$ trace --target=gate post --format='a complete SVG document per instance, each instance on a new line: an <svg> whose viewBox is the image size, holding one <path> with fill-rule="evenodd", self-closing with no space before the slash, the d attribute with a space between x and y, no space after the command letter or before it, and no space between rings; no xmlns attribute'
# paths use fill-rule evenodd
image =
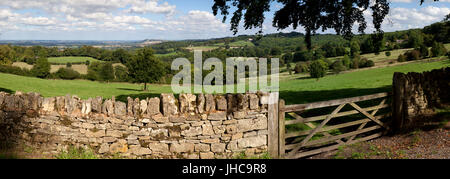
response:
<svg viewBox="0 0 450 179"><path fill-rule="evenodd" d="M277 92L273 92L275 93L270 93L269 99L268 110L268 152L271 158L279 158L279 150L278 152L279 146L279 133L278 129L279 129L278 123L278 118L279 110L278 106L279 100L279 93Z"/></svg>

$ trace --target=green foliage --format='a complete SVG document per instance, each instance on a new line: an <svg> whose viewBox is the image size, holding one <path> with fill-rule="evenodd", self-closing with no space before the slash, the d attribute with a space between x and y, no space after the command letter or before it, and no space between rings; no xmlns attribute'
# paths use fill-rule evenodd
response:
<svg viewBox="0 0 450 179"><path fill-rule="evenodd" d="M392 55L390 51L386 51L385 54L388 58L389 57Z"/></svg>
<svg viewBox="0 0 450 179"><path fill-rule="evenodd" d="M31 65L35 63L36 61L36 56L31 48L26 48L24 52L23 59L24 63L25 61L26 63Z"/></svg>
<svg viewBox="0 0 450 179"><path fill-rule="evenodd" d="M354 57L353 56L351 63L350 68L354 69L358 69L360 65L360 56L358 55Z"/></svg>
<svg viewBox="0 0 450 179"><path fill-rule="evenodd" d="M51 65L50 64L47 59L48 58L44 58L40 57L37 61L36 63L31 70L32 74L35 76L39 78L47 78L50 74Z"/></svg>
<svg viewBox="0 0 450 179"><path fill-rule="evenodd" d="M273 56L281 55L281 49L278 47L274 47L272 48L271 49L270 54Z"/></svg>
<svg viewBox="0 0 450 179"><path fill-rule="evenodd" d="M429 57L429 49L425 44L421 44L419 48L415 50L418 50L420 53L422 58L426 58Z"/></svg>
<svg viewBox="0 0 450 179"><path fill-rule="evenodd" d="M23 68L7 65L0 65L0 73L5 73L17 75L24 76L34 76L31 73L31 71L25 68Z"/></svg>
<svg viewBox="0 0 450 179"><path fill-rule="evenodd" d="M310 65L306 62L300 62L298 63L297 63L294 69L295 73L299 74L300 73L306 73L310 71L309 66Z"/></svg>
<svg viewBox="0 0 450 179"><path fill-rule="evenodd" d="M351 60L349 56L347 55L345 55L342 60L343 65L347 68L345 69L350 69L351 65Z"/></svg>
<svg viewBox="0 0 450 179"><path fill-rule="evenodd" d="M295 52L293 57L293 61L295 62L299 62L303 61L303 62L307 61L311 61L314 60L314 53L311 51L302 51L300 52Z"/></svg>
<svg viewBox="0 0 450 179"><path fill-rule="evenodd" d="M335 74L339 74L341 72L346 70L348 68L346 68L341 60L339 60L335 61L332 65L332 69Z"/></svg>
<svg viewBox="0 0 450 179"><path fill-rule="evenodd" d="M325 61L321 60L314 60L310 65L310 74L312 78L316 78L319 79L325 76L328 69L328 65Z"/></svg>
<svg viewBox="0 0 450 179"><path fill-rule="evenodd" d="M421 58L420 52L417 50L412 50L410 51L409 51L405 53L406 59L408 61L420 60Z"/></svg>
<svg viewBox="0 0 450 179"><path fill-rule="evenodd" d="M164 64L160 60L155 57L151 48L144 48L137 51L135 55L131 59L131 60L126 63L129 73L129 75L133 81L133 82L138 83L144 83L144 90L147 90L146 83L151 83L159 81L166 73Z"/></svg>
<svg viewBox="0 0 450 179"><path fill-rule="evenodd" d="M350 44L350 52L352 57L355 56L355 55L360 53L360 45L359 41L355 40L352 40Z"/></svg>
<svg viewBox="0 0 450 179"><path fill-rule="evenodd" d="M282 58L285 64L288 64L293 62L293 55L291 53L287 53L283 55Z"/></svg>
<svg viewBox="0 0 450 179"><path fill-rule="evenodd" d="M79 147L70 146L67 151L62 151L56 155L54 156L58 159L98 159L98 158L91 149L86 149Z"/></svg>
<svg viewBox="0 0 450 179"><path fill-rule="evenodd" d="M12 63L12 59L13 59L15 53L13 49L6 45L0 45L0 65L10 65Z"/></svg>
<svg viewBox="0 0 450 179"><path fill-rule="evenodd" d="M102 63L100 69L99 73L98 73L101 80L104 81L109 82L113 80L114 80L114 69L111 62L106 62L108 63Z"/></svg>
<svg viewBox="0 0 450 179"><path fill-rule="evenodd" d="M405 62L406 60L406 56L402 54L400 54L397 59L398 62Z"/></svg>
<svg viewBox="0 0 450 179"><path fill-rule="evenodd" d="M447 53L447 49L445 47L442 43L434 42L431 49L431 53L432 57L439 57L445 55Z"/></svg>
<svg viewBox="0 0 450 179"><path fill-rule="evenodd" d="M66 66L67 68L71 68L72 67L72 63L67 63Z"/></svg>
<svg viewBox="0 0 450 179"><path fill-rule="evenodd" d="M76 79L80 77L80 73L79 73L76 71L70 68L61 68L56 72L54 73L55 77L66 80L72 80Z"/></svg>
<svg viewBox="0 0 450 179"><path fill-rule="evenodd" d="M128 73L126 67L119 65L114 67L114 72L116 80L116 81L123 82L127 82L128 80Z"/></svg>
<svg viewBox="0 0 450 179"><path fill-rule="evenodd" d="M422 33L420 31L416 30L411 30L408 35L408 47L413 48L418 48L424 43L424 39Z"/></svg>

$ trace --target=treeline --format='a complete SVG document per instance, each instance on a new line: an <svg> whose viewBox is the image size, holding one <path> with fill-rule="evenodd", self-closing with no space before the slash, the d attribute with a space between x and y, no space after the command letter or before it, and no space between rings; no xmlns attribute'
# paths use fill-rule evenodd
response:
<svg viewBox="0 0 450 179"><path fill-rule="evenodd" d="M128 51L124 49L120 49L112 50L97 48L90 46L83 46L79 48L65 48L61 50L56 47L49 47L37 46L27 47L7 45L0 45L0 63L7 64L14 62L25 62L31 65L35 64L40 55L41 57L43 54L45 58L52 57L64 57L68 56L87 57L91 57L102 61L106 61L120 63L125 63L132 55L133 51Z"/></svg>

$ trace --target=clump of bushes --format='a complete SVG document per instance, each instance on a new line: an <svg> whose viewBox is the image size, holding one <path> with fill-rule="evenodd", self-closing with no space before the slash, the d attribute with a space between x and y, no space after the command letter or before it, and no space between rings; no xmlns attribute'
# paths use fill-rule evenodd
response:
<svg viewBox="0 0 450 179"><path fill-rule="evenodd" d="M80 73L79 73L76 71L70 68L61 68L56 72L55 72L53 76L60 79L68 80L72 80L76 79L80 77Z"/></svg>
<svg viewBox="0 0 450 179"><path fill-rule="evenodd" d="M390 51L386 51L385 54L388 58L389 57L391 56L391 52Z"/></svg>
<svg viewBox="0 0 450 179"><path fill-rule="evenodd" d="M441 43L434 42L431 49L431 53L432 57L437 57L444 56L447 52L447 50L443 44Z"/></svg>
<svg viewBox="0 0 450 179"><path fill-rule="evenodd" d="M30 70L26 69L27 68L23 68L7 65L0 65L0 71L1 73L5 73L17 75L24 76L33 76Z"/></svg>
<svg viewBox="0 0 450 179"><path fill-rule="evenodd" d="M406 59L408 61L420 60L421 59L421 55L419 51L417 50L411 50L413 51L409 51L405 53Z"/></svg>
<svg viewBox="0 0 450 179"><path fill-rule="evenodd" d="M310 68L308 63L306 62L300 62L298 63L297 63L294 69L295 73L299 74L300 73L306 73L310 71Z"/></svg>
<svg viewBox="0 0 450 179"><path fill-rule="evenodd" d="M312 78L317 78L317 79L321 78L325 76L328 69L328 65L325 61L321 60L314 60L310 65L310 74Z"/></svg>
<svg viewBox="0 0 450 179"><path fill-rule="evenodd" d="M397 61L400 62L405 62L406 60L406 56L402 54L401 53L398 57Z"/></svg>

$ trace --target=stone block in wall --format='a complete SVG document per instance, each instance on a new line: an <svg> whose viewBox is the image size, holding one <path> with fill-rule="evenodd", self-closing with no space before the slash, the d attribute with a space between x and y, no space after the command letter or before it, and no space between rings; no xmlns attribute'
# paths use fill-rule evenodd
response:
<svg viewBox="0 0 450 179"><path fill-rule="evenodd" d="M199 144L195 144L195 152L206 152L211 150L210 146L209 144L205 144L197 143Z"/></svg>
<svg viewBox="0 0 450 179"><path fill-rule="evenodd" d="M124 153L128 152L128 145L126 140L119 140L119 141L110 145L109 151L111 154Z"/></svg>
<svg viewBox="0 0 450 179"><path fill-rule="evenodd" d="M154 153L167 153L169 150L169 146L168 144L160 143L150 143L148 146L150 150Z"/></svg>
<svg viewBox="0 0 450 179"><path fill-rule="evenodd" d="M92 98L87 99L89 100L83 100L81 101L82 105L81 113L84 115L87 115L91 113L92 109Z"/></svg>
<svg viewBox="0 0 450 179"><path fill-rule="evenodd" d="M2 107L4 102L5 96L8 94L4 92L0 92L0 111Z"/></svg>
<svg viewBox="0 0 450 179"><path fill-rule="evenodd" d="M31 92L29 93L27 93L27 97L28 97L27 101L29 101L29 105L28 108L34 110L38 110L41 106L42 102L41 99L41 95L39 93Z"/></svg>
<svg viewBox="0 0 450 179"><path fill-rule="evenodd" d="M151 116L160 114L161 113L160 110L160 99L156 97L154 98L150 98L148 101L147 110L147 114Z"/></svg>
<svg viewBox="0 0 450 179"><path fill-rule="evenodd" d="M55 108L56 98L52 97L50 98L44 98L43 102L42 103L42 110L45 112L51 112L55 111Z"/></svg>
<svg viewBox="0 0 450 179"><path fill-rule="evenodd" d="M245 148L251 148L258 147L262 146L267 145L267 136L265 135L261 135L263 136L256 136L252 137L244 138L237 140L238 146L238 148L242 149Z"/></svg>
<svg viewBox="0 0 450 179"><path fill-rule="evenodd" d="M148 104L147 100L141 100L140 103L140 110L142 115L145 114L147 114Z"/></svg>
<svg viewBox="0 0 450 179"><path fill-rule="evenodd" d="M205 110L205 95L203 94L198 94L197 97L197 111L195 111L199 114L202 114Z"/></svg>
<svg viewBox="0 0 450 179"><path fill-rule="evenodd" d="M175 153L190 153L194 152L195 145L191 143L174 143L170 144L170 152Z"/></svg>
<svg viewBox="0 0 450 179"><path fill-rule="evenodd" d="M203 132L202 127L198 126L200 127L190 127L189 129L181 131L181 135L184 136L191 137L195 136L202 135Z"/></svg>
<svg viewBox="0 0 450 179"><path fill-rule="evenodd" d="M127 115L127 107L125 103L124 102L116 101L114 107L115 115L119 116L123 116Z"/></svg>
<svg viewBox="0 0 450 179"><path fill-rule="evenodd" d="M179 113L178 110L178 103L173 94L161 94L162 110L164 116L171 116L176 115Z"/></svg>
<svg viewBox="0 0 450 179"><path fill-rule="evenodd" d="M135 98L133 104L133 112L134 116L138 116L140 115L142 111L140 111L141 107L140 109L140 100L139 98Z"/></svg>
<svg viewBox="0 0 450 179"><path fill-rule="evenodd" d="M225 127L226 126L218 125L217 126L213 126L213 128L214 134L219 135L224 134L226 130Z"/></svg>
<svg viewBox="0 0 450 179"><path fill-rule="evenodd" d="M174 123L182 123L186 121L186 117L182 116L170 116L169 118L169 122Z"/></svg>
<svg viewBox="0 0 450 179"><path fill-rule="evenodd" d="M205 111L207 112L214 111L216 110L216 106L215 97L211 94L205 94Z"/></svg>
<svg viewBox="0 0 450 179"><path fill-rule="evenodd" d="M56 97L56 110L61 113L64 113L65 111L65 97Z"/></svg>
<svg viewBox="0 0 450 179"><path fill-rule="evenodd" d="M152 152L150 149L142 147L138 145L133 145L128 148L130 148L128 152L133 154L139 156L149 155L153 153Z"/></svg>
<svg viewBox="0 0 450 179"><path fill-rule="evenodd" d="M259 109L259 99L257 95L255 94L248 94L249 102L249 107L251 110L255 110Z"/></svg>
<svg viewBox="0 0 450 179"><path fill-rule="evenodd" d="M156 115L151 118L157 123L164 123L162 124L167 123L169 122L169 118L167 117L165 117L160 114L158 115Z"/></svg>
<svg viewBox="0 0 450 179"><path fill-rule="evenodd" d="M227 113L224 111L219 111L221 112L210 113L208 116L208 120L217 121L227 120Z"/></svg>
<svg viewBox="0 0 450 179"><path fill-rule="evenodd" d="M228 112L233 112L238 110L238 102L237 95L233 94L227 94L226 96L227 104L227 108Z"/></svg>
<svg viewBox="0 0 450 179"><path fill-rule="evenodd" d="M210 124L203 124L202 127L202 135L206 136L210 136L215 134L213 128L214 127Z"/></svg>
<svg viewBox="0 0 450 179"><path fill-rule="evenodd" d="M211 151L215 153L221 153L225 151L226 145L225 143L214 143L216 144L211 144Z"/></svg>
<svg viewBox="0 0 450 179"><path fill-rule="evenodd" d="M96 130L88 129L86 132L86 137L93 138L99 138L104 137L106 136L106 132L105 131L107 130Z"/></svg>
<svg viewBox="0 0 450 179"><path fill-rule="evenodd" d="M197 97L195 95L191 94L180 94L179 96L180 112L183 113L190 113L195 112L196 107L197 103Z"/></svg>
<svg viewBox="0 0 450 179"><path fill-rule="evenodd" d="M100 113L102 112L102 108L103 98L101 97L97 97L93 99L92 100L92 112L95 113Z"/></svg>
<svg viewBox="0 0 450 179"><path fill-rule="evenodd" d="M127 97L127 112L128 116L132 116L134 115L133 111L134 101L131 97Z"/></svg>
<svg viewBox="0 0 450 179"><path fill-rule="evenodd" d="M101 144L99 149L98 152L100 154L104 154L110 151L110 147L109 144L105 143Z"/></svg>
<svg viewBox="0 0 450 179"><path fill-rule="evenodd" d="M238 120L237 127L237 132L244 132L256 130L267 129L268 125L268 122L266 117L264 116L262 116L255 119L248 119Z"/></svg>
<svg viewBox="0 0 450 179"><path fill-rule="evenodd" d="M220 95L216 95L215 98L216 102L217 110L224 111L228 110L227 109L227 100L224 96Z"/></svg>
<svg viewBox="0 0 450 179"><path fill-rule="evenodd" d="M214 159L214 153L212 152L200 152L200 159Z"/></svg>
<svg viewBox="0 0 450 179"><path fill-rule="evenodd" d="M246 94L238 94L236 95L237 99L237 109L240 111L244 111L248 109L249 107L249 98L248 100L249 96Z"/></svg>
<svg viewBox="0 0 450 179"><path fill-rule="evenodd" d="M103 104L102 108L102 112L103 114L107 114L109 116L113 116L114 114L114 104L112 100L106 100Z"/></svg>

